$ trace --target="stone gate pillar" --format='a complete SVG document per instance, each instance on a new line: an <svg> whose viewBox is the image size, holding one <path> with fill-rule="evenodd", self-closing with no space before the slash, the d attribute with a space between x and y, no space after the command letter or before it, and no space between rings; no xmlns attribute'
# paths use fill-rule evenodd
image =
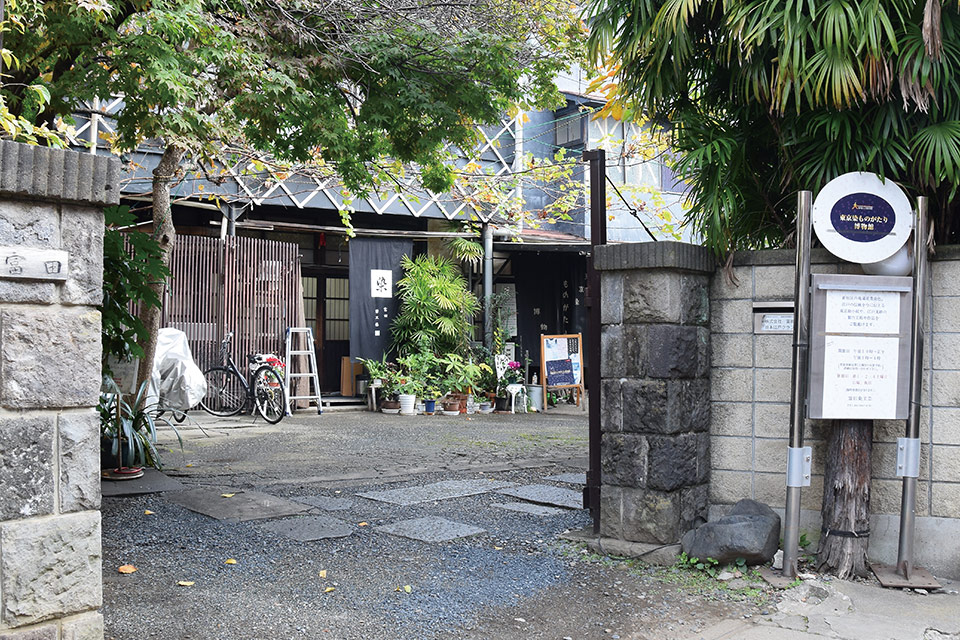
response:
<svg viewBox="0 0 960 640"><path fill-rule="evenodd" d="M95 407L100 386L101 326L98 309L102 290L103 206L119 202L119 163L117 159L1 141L0 146L0 640L98 640L103 638L102 604L99 454L99 426Z"/></svg>
<svg viewBox="0 0 960 640"><path fill-rule="evenodd" d="M601 536L633 542L661 544L677 543L683 533L706 519L708 506L710 399L709 279L716 261L704 247L674 242L599 246L595 265L601 272L602 325L601 354L601 419L602 423L601 502Z"/></svg>

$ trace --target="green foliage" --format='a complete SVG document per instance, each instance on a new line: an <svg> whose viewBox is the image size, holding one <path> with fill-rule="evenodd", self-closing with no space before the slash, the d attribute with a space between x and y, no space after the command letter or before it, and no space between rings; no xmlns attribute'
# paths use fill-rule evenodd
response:
<svg viewBox="0 0 960 640"><path fill-rule="evenodd" d="M69 0L23 0L7 3L11 24L27 25L9 32L5 43L19 62L0 93L12 114L38 125L51 125L76 113L81 101L123 94L125 102L109 140L117 152L130 151L151 138L186 150L198 167L209 172L210 159L247 167L249 157L267 153L279 160L325 167L332 164L346 188L359 194L390 180L383 169L394 162L417 164L422 186L441 193L452 185L453 175L447 163L446 144L469 149L477 139L476 123L493 123L512 105L526 103L547 106L561 101L552 78L579 56L583 28L569 4L558 0L476 2L467 7L439 7L426 0L407 2L322 2L318 0L155 0L76 2Z"/></svg>
<svg viewBox="0 0 960 640"><path fill-rule="evenodd" d="M677 561L677 567L683 569L691 569L704 572L711 577L715 577L719 572L719 562L713 558L706 558L702 560L700 558L688 556L685 552L681 552Z"/></svg>
<svg viewBox="0 0 960 640"><path fill-rule="evenodd" d="M111 388L109 392L101 394L98 409L100 420L101 437L112 440L111 454L118 462L122 459L122 466L136 466L147 465L158 469L162 468L159 453L156 446L158 423L165 424L174 430L182 448L182 441L179 433L170 421L157 417L157 406L145 404L148 382L141 384L133 401L128 402L112 380L106 379Z"/></svg>
<svg viewBox="0 0 960 640"><path fill-rule="evenodd" d="M471 361L484 365L479 376L473 385L475 390L494 392L496 388L497 384L496 372L493 367L493 357L491 351L483 345L473 345L471 348Z"/></svg>
<svg viewBox="0 0 960 640"><path fill-rule="evenodd" d="M468 290L466 281L454 263L441 257L422 255L414 259L404 256L401 263L405 275L397 283L400 309L391 326L393 347L402 355L423 351L434 353L451 353L464 354L468 352L470 338L473 332L473 318L479 309L477 298Z"/></svg>
<svg viewBox="0 0 960 640"><path fill-rule="evenodd" d="M120 360L143 357L143 352L136 342L146 339L148 332L136 313L138 305L160 307L161 301L150 287L150 283L162 281L169 276L169 271L163 264L159 244L148 234L134 230L120 231L125 227L135 224L136 220L125 205L105 209L103 299L99 308L102 316L102 336L104 356L110 355Z"/></svg>
<svg viewBox="0 0 960 640"><path fill-rule="evenodd" d="M445 371L445 383L448 392L469 393L476 389L479 381L487 374L493 371L488 364L475 361L471 358L462 356L456 353L447 353L442 360Z"/></svg>
<svg viewBox="0 0 960 640"><path fill-rule="evenodd" d="M770 0L739 0L721 3L684 0L593 0L587 14L591 24L590 47L593 58L611 68L611 101L630 111L671 122L670 146L677 152L673 170L689 185L689 221L719 255L734 249L772 246L785 243L793 228L796 190L818 191L828 180L848 171L870 171L903 184L908 190L932 197L938 241L954 240L958 224L953 216L960 179L960 81L955 72L960 64L960 14L956 5L902 0L835 1L808 4ZM931 27L924 29L925 10Z"/></svg>
<svg viewBox="0 0 960 640"><path fill-rule="evenodd" d="M381 379L381 385L379 393L385 398L389 398L396 394L399 386L399 372L395 363L388 362L386 355L384 355L381 360L363 359L358 360L364 364L369 374L371 379Z"/></svg>

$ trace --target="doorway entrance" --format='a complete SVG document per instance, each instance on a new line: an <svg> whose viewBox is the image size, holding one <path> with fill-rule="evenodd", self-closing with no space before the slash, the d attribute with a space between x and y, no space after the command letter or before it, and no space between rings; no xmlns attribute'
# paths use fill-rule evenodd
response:
<svg viewBox="0 0 960 640"><path fill-rule="evenodd" d="M349 305L349 278L345 275L335 274L313 274L303 276L303 296L306 325L314 330L316 355L318 364L321 390L325 392L338 392L340 388L340 370L342 358L350 354Z"/></svg>

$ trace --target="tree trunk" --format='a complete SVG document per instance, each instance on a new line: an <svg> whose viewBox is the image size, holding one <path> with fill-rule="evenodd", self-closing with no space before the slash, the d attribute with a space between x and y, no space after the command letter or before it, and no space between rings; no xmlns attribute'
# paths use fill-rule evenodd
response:
<svg viewBox="0 0 960 640"><path fill-rule="evenodd" d="M185 150L173 144L167 146L157 166L153 171L152 194L153 238L157 241L162 252L162 262L165 267L170 267L170 254L175 244L176 234L172 219L170 191ZM137 389L149 378L152 371L161 321L161 309L141 304L140 318L148 332L146 339L138 342L144 353L138 372ZM161 301L164 295L165 281L161 280L150 284L151 288Z"/></svg>
<svg viewBox="0 0 960 640"><path fill-rule="evenodd" d="M869 420L836 420L829 430L825 468L823 503L821 512L823 528L817 553L817 570L823 572L832 573L843 579L853 576L864 576L868 574L867 556L870 522L869 512L873 421Z"/></svg>

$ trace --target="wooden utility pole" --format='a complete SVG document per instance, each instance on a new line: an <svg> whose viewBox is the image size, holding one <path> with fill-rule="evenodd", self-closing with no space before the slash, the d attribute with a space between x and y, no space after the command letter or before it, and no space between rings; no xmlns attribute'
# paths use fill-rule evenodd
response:
<svg viewBox="0 0 960 640"><path fill-rule="evenodd" d="M868 574L867 552L869 540L871 459L873 435L873 420L847 420L832 421L827 440L823 500L821 514L823 524L817 554L817 571L830 573L844 579L854 576L864 576Z"/></svg>

